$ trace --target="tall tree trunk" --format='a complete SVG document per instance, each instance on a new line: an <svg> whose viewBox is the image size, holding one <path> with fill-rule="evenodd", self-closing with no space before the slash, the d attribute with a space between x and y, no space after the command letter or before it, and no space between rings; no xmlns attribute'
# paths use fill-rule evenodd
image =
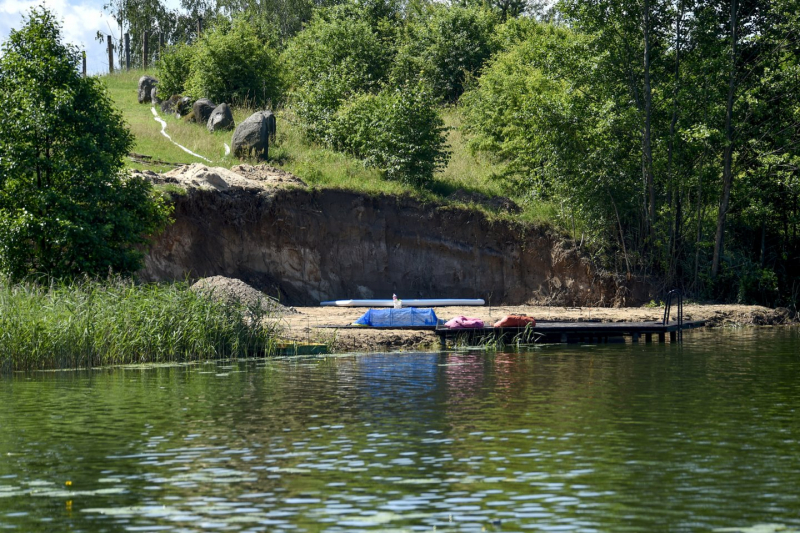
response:
<svg viewBox="0 0 800 533"><path fill-rule="evenodd" d="M696 211L697 213L697 228L695 250L694 275L693 278L693 287L696 289L698 281L700 253L700 248L702 237L702 172L700 172L698 176L697 203Z"/></svg>
<svg viewBox="0 0 800 533"><path fill-rule="evenodd" d="M643 139L643 162L648 202L647 211L647 217L651 242L655 240L655 189L653 171L653 163L651 141L652 103L652 95L650 74L651 62L650 53L651 49L650 36L650 0L644 0L643 24L644 46L644 95L645 119Z"/></svg>
<svg viewBox="0 0 800 533"><path fill-rule="evenodd" d="M674 165L674 158L675 136L678 118L679 105L678 100L680 85L681 36L681 26L685 9L684 2L681 0L676 24L674 84L673 91L673 108L670 128L668 150L668 171L670 202L670 209L672 205L672 198L674 194L676 202L674 225L671 225L669 248L670 265L674 265L676 261L682 213L681 204L682 198L680 185L675 178ZM672 275L672 267L669 274Z"/></svg>
<svg viewBox="0 0 800 533"><path fill-rule="evenodd" d="M732 160L734 148L733 137L733 108L737 84L737 0L732 0L730 17L731 39L731 55L729 87L726 109L725 129L726 145L723 154L723 187L719 207L711 275L715 278L719 272L720 261L723 250L724 234L727 213L729 208L731 190L733 181Z"/></svg>
<svg viewBox="0 0 800 533"><path fill-rule="evenodd" d="M614 208L616 218L618 225L619 237L622 248L625 261L626 265L626 279L629 280L632 278L628 256L625 243L625 239L623 229L620 218L616 203L611 193L607 189L607 192Z"/></svg>

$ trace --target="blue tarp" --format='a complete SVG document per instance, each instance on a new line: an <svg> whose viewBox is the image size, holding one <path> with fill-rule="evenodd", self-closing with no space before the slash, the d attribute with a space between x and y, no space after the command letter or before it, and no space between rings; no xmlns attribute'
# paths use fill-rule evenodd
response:
<svg viewBox="0 0 800 533"><path fill-rule="evenodd" d="M407 308L397 309L391 308L389 309L370 309L353 324L377 327L397 327L420 326L437 326L438 320L433 309L427 308Z"/></svg>

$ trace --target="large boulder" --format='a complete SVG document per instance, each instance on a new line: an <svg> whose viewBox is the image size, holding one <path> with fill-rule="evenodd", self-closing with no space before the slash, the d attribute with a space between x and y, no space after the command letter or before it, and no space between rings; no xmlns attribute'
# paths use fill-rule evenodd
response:
<svg viewBox="0 0 800 533"><path fill-rule="evenodd" d="M215 107L210 116L207 123L207 129L211 132L233 129L235 125L232 113L229 107L226 103L223 103Z"/></svg>
<svg viewBox="0 0 800 533"><path fill-rule="evenodd" d="M175 107L183 96L177 95L173 95L167 99L162 101L160 105L160 108L163 113L170 114L173 112Z"/></svg>
<svg viewBox="0 0 800 533"><path fill-rule="evenodd" d="M167 100L161 102L161 111L168 114L173 114L178 118L179 118L189 113L192 109L192 103L190 98L179 95L173 95Z"/></svg>
<svg viewBox="0 0 800 533"><path fill-rule="evenodd" d="M175 109L175 114L177 118L179 118L188 114L192 111L193 107L192 100L188 97L182 97L178 103Z"/></svg>
<svg viewBox="0 0 800 533"><path fill-rule="evenodd" d="M267 126L269 141L274 143L277 129L276 126L276 118L274 114L271 110L264 111L267 122Z"/></svg>
<svg viewBox="0 0 800 533"><path fill-rule="evenodd" d="M180 95L172 95L169 99L162 102L160 106L163 113L172 114L179 118L187 114L192 110L191 99L188 97L184 97Z"/></svg>
<svg viewBox="0 0 800 533"><path fill-rule="evenodd" d="M208 120L216 106L212 101L206 98L201 98L193 103L193 113L196 122L204 124L207 124Z"/></svg>
<svg viewBox="0 0 800 533"><path fill-rule="evenodd" d="M233 155L240 158L253 157L260 160L264 160L268 158L269 138L270 134L269 125L269 117L275 118L271 112L257 111L237 126L232 137L231 148Z"/></svg>
<svg viewBox="0 0 800 533"><path fill-rule="evenodd" d="M138 100L139 104L151 102L151 97L152 89L157 85L158 81L154 78L150 76L145 75L140 78L138 84Z"/></svg>

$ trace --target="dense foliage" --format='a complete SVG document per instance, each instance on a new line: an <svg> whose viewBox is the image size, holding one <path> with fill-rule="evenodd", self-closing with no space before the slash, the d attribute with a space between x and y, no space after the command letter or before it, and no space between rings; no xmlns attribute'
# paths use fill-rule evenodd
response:
<svg viewBox="0 0 800 533"><path fill-rule="evenodd" d="M435 173L446 165L448 157L444 125L427 84L414 82L390 85L389 73L396 49L396 32L393 26L399 14L388 4L374 2L359 5L345 4L318 11L310 24L290 42L283 56L292 89L290 101L309 138L363 159L366 165L380 169L387 178L420 185L430 181Z"/></svg>
<svg viewBox="0 0 800 533"><path fill-rule="evenodd" d="M351 100L336 116L332 129L335 146L364 160L367 165L381 169L388 178L420 185L432 180L435 173L446 165L449 155L446 146L445 128L429 90L422 85L407 89L388 89L376 94L363 94Z"/></svg>
<svg viewBox="0 0 800 533"><path fill-rule="evenodd" d="M559 4L567 24L561 27L517 25L505 50L494 58L475 88L463 100L474 147L510 161L508 178L536 198L560 202L564 225L575 217L618 270L657 272L670 284L683 284L698 293L773 304L793 302L798 293L798 187L797 172L800 112L797 2L644 2L624 1L588 3L575 0Z"/></svg>
<svg viewBox="0 0 800 533"><path fill-rule="evenodd" d="M4 116L0 124L0 270L15 279L33 275L68 277L80 274L105 274L110 271L131 272L139 268L146 236L162 227L169 213L165 204L154 196L149 182L125 176L122 171L123 163L133 140L98 79L81 77L77 69L79 57L75 49L62 44L59 25L51 13L43 9L33 9L22 30L12 32L0 58L0 92L4 97Z"/></svg>
<svg viewBox="0 0 800 533"><path fill-rule="evenodd" d="M262 106L280 101L281 97L281 76L278 67L277 55L272 46L243 18L236 18L231 24L221 23L205 33L191 48L188 77L185 82L185 92L195 98L208 98L217 103L225 102L248 106ZM180 48L173 53L181 53Z"/></svg>
<svg viewBox="0 0 800 533"><path fill-rule="evenodd" d="M378 90L385 79L390 58L390 50L385 47L363 9L345 9L342 5L337 7L318 11L308 26L290 42L283 56L283 61L293 90L291 100L293 108L312 140L331 143L330 134L331 122L338 109L350 98L358 94Z"/></svg>
<svg viewBox="0 0 800 533"><path fill-rule="evenodd" d="M186 83L191 73L193 50L191 46L183 43L179 43L166 49L157 63L158 73L158 91L163 99L167 99L173 95L180 95L184 94L186 87Z"/></svg>
<svg viewBox="0 0 800 533"><path fill-rule="evenodd" d="M397 84L419 79L424 81L433 88L435 95L445 101L455 102L463 92L466 81L470 76L476 76L485 62L494 51L493 35L499 21L493 12L480 7L469 8L439 4L429 5L420 15L410 19L400 39L397 56L392 67L392 76Z"/></svg>

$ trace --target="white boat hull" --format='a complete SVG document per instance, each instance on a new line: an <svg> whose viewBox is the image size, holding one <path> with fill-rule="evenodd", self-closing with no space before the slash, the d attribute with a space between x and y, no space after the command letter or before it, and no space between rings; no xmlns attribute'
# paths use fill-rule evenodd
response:
<svg viewBox="0 0 800 533"><path fill-rule="evenodd" d="M485 301L482 299L401 299L402 307L431 307L454 306L480 306L485 305ZM394 301L390 299L351 299L349 300L343 300L325 301L321 302L320 306L355 307L394 307Z"/></svg>

